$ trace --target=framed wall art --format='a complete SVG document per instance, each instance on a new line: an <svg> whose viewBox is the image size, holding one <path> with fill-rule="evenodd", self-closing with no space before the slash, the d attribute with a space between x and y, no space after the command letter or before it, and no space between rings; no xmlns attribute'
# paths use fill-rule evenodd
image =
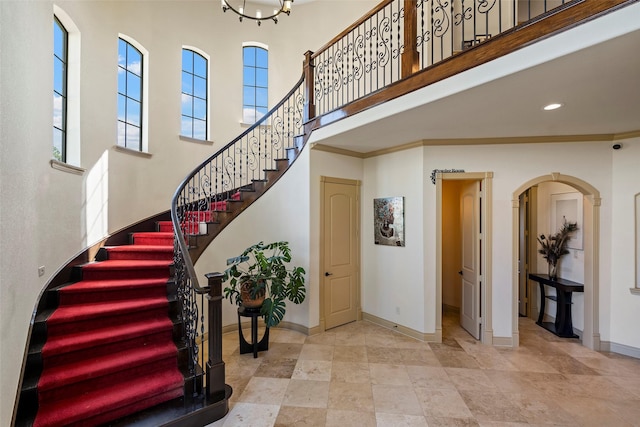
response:
<svg viewBox="0 0 640 427"><path fill-rule="evenodd" d="M565 220L568 222L577 222L578 230L572 233L566 248L581 250L583 249L583 195L579 192L566 193L550 194L551 202L550 233L554 233L558 231Z"/></svg>
<svg viewBox="0 0 640 427"><path fill-rule="evenodd" d="M404 197L389 197L387 198L378 198L374 199L374 241L376 245L405 246L404 217Z"/></svg>

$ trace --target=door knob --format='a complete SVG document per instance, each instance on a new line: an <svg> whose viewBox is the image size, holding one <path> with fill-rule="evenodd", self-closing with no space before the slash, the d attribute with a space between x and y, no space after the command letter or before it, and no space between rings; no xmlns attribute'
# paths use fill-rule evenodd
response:
<svg viewBox="0 0 640 427"><path fill-rule="evenodd" d="M463 271L462 270L457 273L462 276L463 275Z"/></svg>
<svg viewBox="0 0 640 427"><path fill-rule="evenodd" d="M325 277L333 275L331 274L333 273L326 272L324 273Z"/></svg>

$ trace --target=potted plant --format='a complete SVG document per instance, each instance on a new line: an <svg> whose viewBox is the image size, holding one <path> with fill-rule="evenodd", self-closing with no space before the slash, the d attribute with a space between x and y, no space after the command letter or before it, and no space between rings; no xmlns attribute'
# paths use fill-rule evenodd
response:
<svg viewBox="0 0 640 427"><path fill-rule="evenodd" d="M280 241L266 244L260 242L245 249L240 255L227 260L227 268L224 273L223 282L227 283L224 292L224 296L239 306L254 308L260 307L260 312L264 319L266 326L271 327L278 325L285 315L287 300L297 304L303 303L306 295L305 282L305 270L301 267L287 265L291 262L291 250L287 241ZM257 299L252 304L251 299Z"/></svg>
<svg viewBox="0 0 640 427"><path fill-rule="evenodd" d="M557 279L557 273L558 263L561 257L570 252L566 248L568 241L571 237L570 234L578 230L577 223L575 222L569 222L565 219L559 231L554 234L547 237L542 233L537 239L541 246L541 248L537 251L544 256L542 257L547 260L548 266L548 275L553 280Z"/></svg>

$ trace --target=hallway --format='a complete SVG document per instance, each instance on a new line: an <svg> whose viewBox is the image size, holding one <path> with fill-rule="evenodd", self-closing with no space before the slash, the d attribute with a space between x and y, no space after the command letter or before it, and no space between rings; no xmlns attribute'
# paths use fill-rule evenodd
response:
<svg viewBox="0 0 640 427"><path fill-rule="evenodd" d="M482 426L548 425L583 426L640 426L640 360L615 354L594 352L580 345L578 340L559 338L536 325L531 319L520 318L521 346L517 349L491 347L480 344L458 326L457 312L444 311L442 344L423 343L368 322L354 322L311 337L292 331L277 329L271 331L270 349L253 359L252 354L239 355L237 331L223 336L223 358L226 364L226 382L234 388L229 414L209 427L250 426L254 427L283 426Z"/></svg>

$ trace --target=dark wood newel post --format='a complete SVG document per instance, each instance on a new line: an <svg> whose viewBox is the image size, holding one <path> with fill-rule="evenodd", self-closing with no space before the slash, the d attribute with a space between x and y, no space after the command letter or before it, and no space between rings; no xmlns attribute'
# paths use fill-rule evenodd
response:
<svg viewBox="0 0 640 427"><path fill-rule="evenodd" d="M402 54L402 78L406 78L409 77L419 70L419 56L417 48L417 4L416 0L404 0L404 50Z"/></svg>
<svg viewBox="0 0 640 427"><path fill-rule="evenodd" d="M209 292L207 296L208 304L208 358L206 366L206 374L207 382L206 386L207 394L207 398L218 398L213 400L219 400L220 396L224 397L225 389L225 365L222 359L222 282L223 274L219 273L209 273L204 276L208 279Z"/></svg>
<svg viewBox="0 0 640 427"><path fill-rule="evenodd" d="M304 95L305 101L303 122L307 122L315 117L316 113L315 110L314 87L314 66L312 56L314 52L308 51L305 54L304 66L303 64L305 82Z"/></svg>

